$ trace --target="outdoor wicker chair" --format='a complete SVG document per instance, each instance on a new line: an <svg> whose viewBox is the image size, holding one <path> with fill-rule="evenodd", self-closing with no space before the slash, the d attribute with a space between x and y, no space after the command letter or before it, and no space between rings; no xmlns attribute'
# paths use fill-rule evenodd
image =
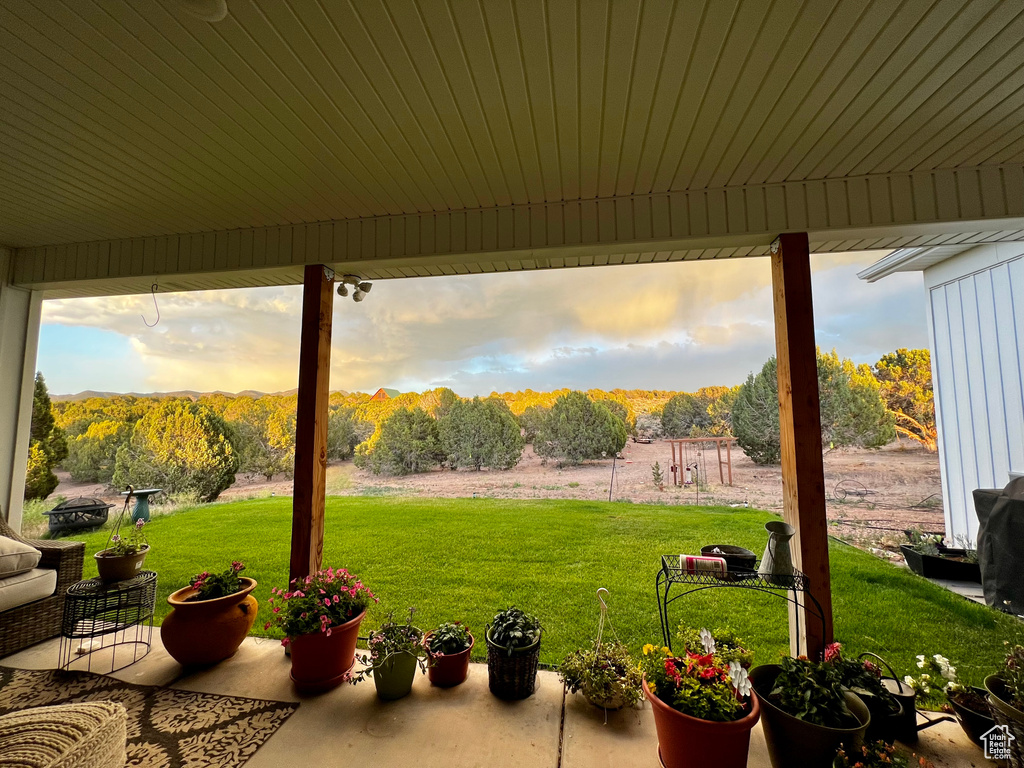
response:
<svg viewBox="0 0 1024 768"><path fill-rule="evenodd" d="M54 636L60 633L66 590L82 578L85 546L82 542L68 541L26 540L13 531L0 513L0 535L25 543L41 551L42 555L38 567L57 570L57 579L55 591L47 597L0 612L0 658L9 655Z"/></svg>

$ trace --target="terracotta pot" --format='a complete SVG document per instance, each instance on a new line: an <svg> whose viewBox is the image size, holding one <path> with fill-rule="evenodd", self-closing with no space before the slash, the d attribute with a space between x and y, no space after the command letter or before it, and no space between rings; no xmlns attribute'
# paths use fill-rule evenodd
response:
<svg viewBox="0 0 1024 768"><path fill-rule="evenodd" d="M357 616L345 623L332 628L330 637L324 631L290 638L292 671L291 677L298 691L304 693L318 693L333 689L342 683L354 664L356 643L358 638L359 626L365 615L365 609Z"/></svg>
<svg viewBox="0 0 1024 768"><path fill-rule="evenodd" d="M760 718L760 707L756 697L751 697L751 711L739 720L728 722L717 722L705 720L687 715L670 707L653 693L644 678L642 685L644 694L652 706L659 745L659 755L665 768L702 768L713 765L717 768L746 768L748 755L750 732Z"/></svg>
<svg viewBox="0 0 1024 768"><path fill-rule="evenodd" d="M408 695L411 691L417 667L417 657L407 652L400 652L391 655L380 666L373 668L373 678L377 694L380 699L386 701L396 700Z"/></svg>
<svg viewBox="0 0 1024 768"><path fill-rule="evenodd" d="M106 549L94 554L95 559L100 578L106 582L113 582L126 580L132 578L140 573L150 547L146 544L139 552L129 555L118 555L110 554L114 550Z"/></svg>
<svg viewBox="0 0 1024 768"><path fill-rule="evenodd" d="M781 669L778 665L763 665L753 669L750 674L752 684L761 704L763 716L763 728L770 758L773 768L831 768L837 750L841 745L850 755L863 744L865 733L870 722L869 710L859 697L851 692L845 692L847 706L861 723L856 727L843 729L826 727L807 722L788 714L771 702L768 696Z"/></svg>
<svg viewBox="0 0 1024 768"><path fill-rule="evenodd" d="M471 652L475 644L475 638L470 634L471 643L469 647L462 651L454 654L431 654L428 669L428 678L432 685L439 687L451 687L461 684L467 679ZM428 633L426 640L429 649L429 641L432 633Z"/></svg>
<svg viewBox="0 0 1024 768"><path fill-rule="evenodd" d="M241 589L233 594L209 600L189 601L198 592L190 586L175 591L166 599L173 609L163 621L160 628L162 643L170 655L183 666L211 665L228 658L234 654L251 629L256 618L259 603L250 594L258 584L255 579L240 577Z"/></svg>

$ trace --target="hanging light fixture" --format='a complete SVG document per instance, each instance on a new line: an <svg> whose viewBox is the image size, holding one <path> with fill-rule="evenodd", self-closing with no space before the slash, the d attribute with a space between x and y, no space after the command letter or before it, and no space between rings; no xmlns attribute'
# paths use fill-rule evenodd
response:
<svg viewBox="0 0 1024 768"><path fill-rule="evenodd" d="M355 302L361 302L372 288L372 284L355 275L346 275L340 279L337 291L339 296L346 298L349 294L348 286L352 286L352 297Z"/></svg>

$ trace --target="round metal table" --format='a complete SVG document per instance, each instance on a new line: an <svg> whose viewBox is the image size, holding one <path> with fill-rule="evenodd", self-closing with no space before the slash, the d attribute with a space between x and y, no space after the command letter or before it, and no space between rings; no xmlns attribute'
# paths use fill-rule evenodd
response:
<svg viewBox="0 0 1024 768"><path fill-rule="evenodd" d="M93 672L93 664L109 656L109 665L103 662L103 671L112 672L124 668L146 656L150 652L156 597L157 575L154 571L142 571L131 579L115 582L105 582L97 578L81 581L68 588L64 605L58 665L63 669L86 669Z"/></svg>

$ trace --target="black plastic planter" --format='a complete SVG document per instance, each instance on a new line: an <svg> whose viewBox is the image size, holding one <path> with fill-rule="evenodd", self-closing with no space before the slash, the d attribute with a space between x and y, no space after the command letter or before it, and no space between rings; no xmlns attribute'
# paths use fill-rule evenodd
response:
<svg viewBox="0 0 1024 768"><path fill-rule="evenodd" d="M901 551L909 568L915 573L927 578L963 581L981 582L980 566L976 563L969 563L951 558L965 556L965 551L961 549L941 548L942 555L938 556L921 554L908 545L901 545Z"/></svg>

